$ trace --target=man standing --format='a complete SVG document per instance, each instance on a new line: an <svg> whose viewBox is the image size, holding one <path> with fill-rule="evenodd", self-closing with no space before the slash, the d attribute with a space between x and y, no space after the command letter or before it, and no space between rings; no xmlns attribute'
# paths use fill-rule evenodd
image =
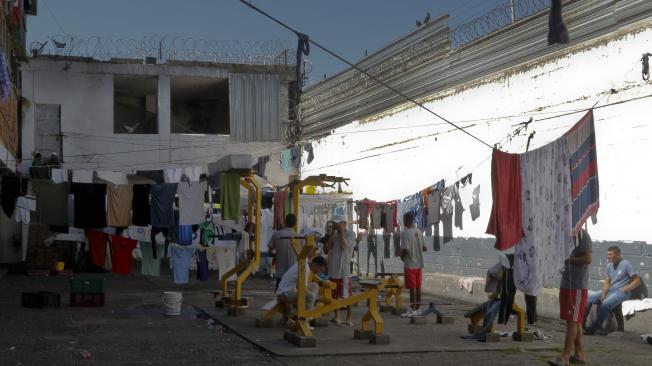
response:
<svg viewBox="0 0 652 366"><path fill-rule="evenodd" d="M355 244L355 234L347 228L347 219L342 215L335 215L333 218L333 233L328 240L326 248L328 252L328 271L329 279L337 286L333 295L333 299L346 298L352 296L352 287L350 264ZM344 326L352 326L352 307L347 305L347 314L346 319L343 323L339 316L339 309L334 310L334 317L331 322Z"/></svg>
<svg viewBox="0 0 652 366"><path fill-rule="evenodd" d="M589 335L593 335L601 329L602 325L608 316L610 312L624 301L628 300L631 296L631 292L638 287L640 283L640 279L634 270L630 262L621 258L621 253L620 248L616 246L608 247L608 264L606 270L607 277L603 283L602 290L593 294L589 297L586 305L585 316L589 313L590 309L593 304L599 304L596 317L593 323L586 329L584 334Z"/></svg>
<svg viewBox="0 0 652 366"><path fill-rule="evenodd" d="M283 229L275 231L268 244L268 248L274 252L274 260L276 263L276 283L275 290L277 290L282 279L287 270L296 262L297 258L296 254L293 250L290 237L294 235L293 227L296 223L296 216L293 214L286 215Z"/></svg>
<svg viewBox="0 0 652 366"><path fill-rule="evenodd" d="M404 229L401 238L401 258L404 263L404 276L405 288L410 290L410 308L401 316L406 317L416 316L421 314L419 309L421 300L422 269L424 265L422 252L426 251L425 241L421 232L416 226L414 222L415 217L412 212L408 212L403 215Z"/></svg>
<svg viewBox="0 0 652 366"><path fill-rule="evenodd" d="M588 287L589 267L592 261L592 245L591 238L583 228L575 239L576 245L570 256L566 261L560 286L559 300L560 304L560 318L566 321L566 334L564 348L560 357L549 361L549 364L553 366L562 366L571 363L581 364L585 363L585 355L583 347L583 338L581 326L585 311L588 294L587 287ZM573 347L575 351L572 356L571 354Z"/></svg>

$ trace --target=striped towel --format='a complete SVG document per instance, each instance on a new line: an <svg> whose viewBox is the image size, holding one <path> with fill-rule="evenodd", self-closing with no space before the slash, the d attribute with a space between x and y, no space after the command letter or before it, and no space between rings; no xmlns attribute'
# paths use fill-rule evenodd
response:
<svg viewBox="0 0 652 366"><path fill-rule="evenodd" d="M586 115L569 130L564 136L566 138L570 154L572 209L572 235L576 235L589 217L596 215L599 208L599 186L596 145L593 111L591 109Z"/></svg>

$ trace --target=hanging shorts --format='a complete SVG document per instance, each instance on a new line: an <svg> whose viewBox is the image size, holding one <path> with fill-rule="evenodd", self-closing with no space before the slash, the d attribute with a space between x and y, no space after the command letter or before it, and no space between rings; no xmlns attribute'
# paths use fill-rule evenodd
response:
<svg viewBox="0 0 652 366"><path fill-rule="evenodd" d="M332 294L332 297L335 299L348 298L352 296L352 281L351 276L347 278L337 279L331 278L328 280L336 284L336 288Z"/></svg>
<svg viewBox="0 0 652 366"><path fill-rule="evenodd" d="M412 269L408 268L404 268L404 280L406 289L421 289L422 283L422 268L416 268Z"/></svg>
<svg viewBox="0 0 652 366"><path fill-rule="evenodd" d="M582 323L584 318L585 311L588 298L588 293L587 289L569 289L561 288L559 293L560 311L560 318L569 322Z"/></svg>

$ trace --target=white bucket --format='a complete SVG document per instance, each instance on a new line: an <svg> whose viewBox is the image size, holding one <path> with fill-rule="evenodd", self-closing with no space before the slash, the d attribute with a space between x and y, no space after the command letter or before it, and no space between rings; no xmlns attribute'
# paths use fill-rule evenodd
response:
<svg viewBox="0 0 652 366"><path fill-rule="evenodd" d="M175 316L180 315L183 297L181 292L163 292L163 303L165 306L165 315Z"/></svg>

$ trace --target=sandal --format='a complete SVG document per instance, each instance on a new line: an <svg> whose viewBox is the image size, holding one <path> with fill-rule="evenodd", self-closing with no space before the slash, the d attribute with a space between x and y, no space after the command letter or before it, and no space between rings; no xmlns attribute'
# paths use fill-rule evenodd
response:
<svg viewBox="0 0 652 366"><path fill-rule="evenodd" d="M583 365L586 364L586 361L575 357L576 356L572 355L569 358L569 364Z"/></svg>
<svg viewBox="0 0 652 366"><path fill-rule="evenodd" d="M564 366L569 365L563 361L560 357L558 357L552 360L548 360L548 364L551 366Z"/></svg>

